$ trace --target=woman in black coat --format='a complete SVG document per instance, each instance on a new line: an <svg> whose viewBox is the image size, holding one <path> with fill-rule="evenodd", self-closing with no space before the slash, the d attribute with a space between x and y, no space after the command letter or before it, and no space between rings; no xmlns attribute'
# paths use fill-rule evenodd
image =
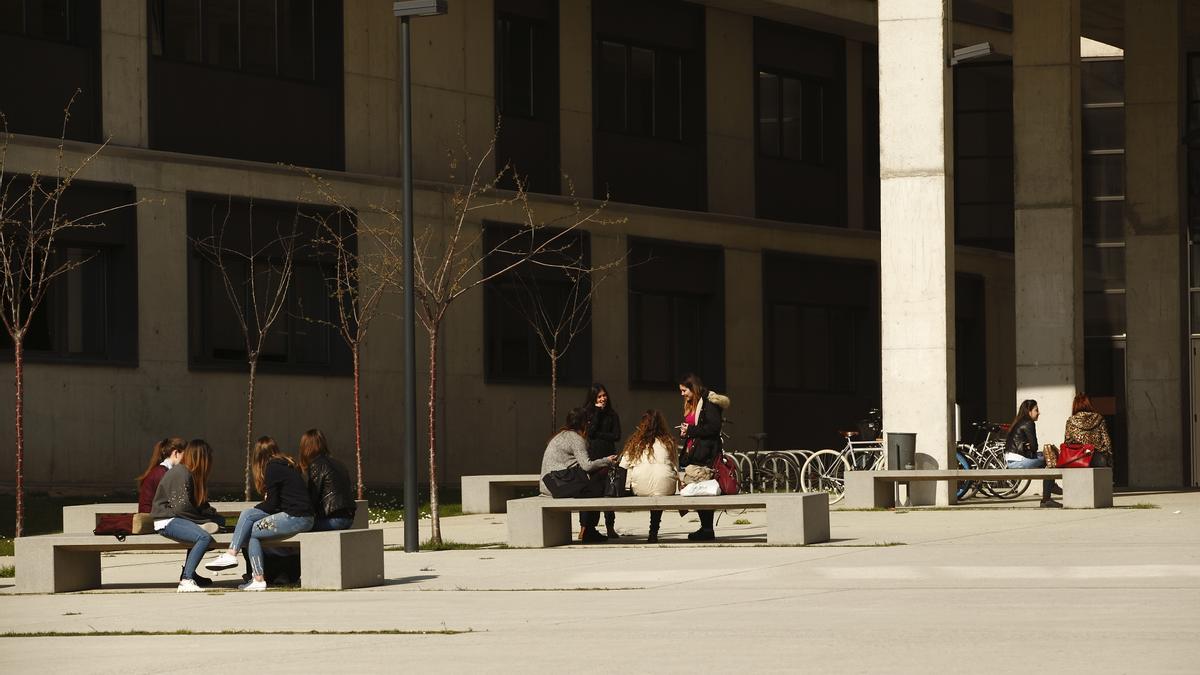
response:
<svg viewBox="0 0 1200 675"><path fill-rule="evenodd" d="M679 462L681 470L691 464L712 468L717 457L722 451L721 432L724 410L729 404L729 398L708 390L698 376L689 373L679 379L679 392L683 400L684 421L677 427L684 444L684 450ZM698 510L701 528L688 535L689 540L712 540L716 536L713 528L714 512L710 510Z"/></svg>
<svg viewBox="0 0 1200 675"><path fill-rule="evenodd" d="M583 407L587 416L587 424L586 431L589 449L589 458L593 461L616 454L616 444L621 438L621 428L618 414L614 409L608 393L603 384L595 383L590 388ZM599 512L580 512L581 533L589 528L597 527L599 523ZM615 512L605 512L606 532L607 538L615 538L619 536L615 529Z"/></svg>
<svg viewBox="0 0 1200 675"><path fill-rule="evenodd" d="M1030 399L1021 402L1016 416L1011 425L1005 441L1005 457L1007 469L1045 468L1045 458L1037 439L1035 423L1040 417L1037 401ZM1061 503L1054 501L1051 496L1056 487L1054 480L1044 480L1041 507L1061 508Z"/></svg>

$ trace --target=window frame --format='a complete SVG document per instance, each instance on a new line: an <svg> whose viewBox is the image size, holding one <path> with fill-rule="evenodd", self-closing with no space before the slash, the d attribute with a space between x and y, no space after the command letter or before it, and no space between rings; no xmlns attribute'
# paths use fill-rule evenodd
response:
<svg viewBox="0 0 1200 675"><path fill-rule="evenodd" d="M804 74L773 66L755 66L754 77L755 152L758 156L773 160L826 168L831 166L826 148L825 100L836 83L825 78ZM801 141L801 157L788 156L785 152L786 142L783 131L783 91L785 79L799 82L801 89ZM763 151L761 95L762 75L769 75L777 78L777 122L779 126L778 154L770 154ZM819 156L816 160L804 157L804 139L809 135L804 126L804 94L808 87L817 87L821 95L818 108L820 112L819 126L814 135L819 141Z"/></svg>
<svg viewBox="0 0 1200 675"><path fill-rule="evenodd" d="M694 145L686 140L684 107L686 98L685 91L687 50L613 35L597 33L593 35L593 66L595 74L593 78L593 126L595 131L682 145ZM598 74L602 51L605 44L612 44L625 48L624 103L624 123L621 129L604 126L600 112L602 95L601 78ZM654 56L654 65L652 81L651 116L652 131L648 134L630 131L629 87L632 55L634 49L650 51ZM678 98L677 137L658 136L657 130L659 122L658 109L658 63L662 53L670 54L678 60Z"/></svg>

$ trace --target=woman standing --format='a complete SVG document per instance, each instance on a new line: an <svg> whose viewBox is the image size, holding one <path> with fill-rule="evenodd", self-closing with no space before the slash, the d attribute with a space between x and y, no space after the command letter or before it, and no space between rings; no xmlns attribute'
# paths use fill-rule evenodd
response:
<svg viewBox="0 0 1200 675"><path fill-rule="evenodd" d="M1111 439L1103 415L1095 411L1089 397L1084 392L1078 392L1074 398L1072 406L1072 416L1067 420L1064 436L1064 443L1073 443L1092 444L1095 449L1090 466L1096 468L1113 466L1112 447Z"/></svg>
<svg viewBox="0 0 1200 675"><path fill-rule="evenodd" d="M597 460L614 454L616 442L621 439L621 430L620 421L607 391L603 384L595 383L591 387L584 405L588 421L587 428L588 452L590 460ZM599 512L580 512L581 533L588 528L597 528L599 521ZM609 539L619 537L615 529L615 512L610 511L604 513L606 525L606 534Z"/></svg>
<svg viewBox="0 0 1200 675"><path fill-rule="evenodd" d="M283 453L273 438L264 435L256 443L251 466L256 490L265 501L241 513L228 550L205 566L211 570L221 570L236 566L238 552L242 546L247 545L252 580L239 586L240 590L259 591L267 589L264 573L262 541L283 538L312 529L314 519L306 485L293 459Z"/></svg>
<svg viewBox="0 0 1200 675"><path fill-rule="evenodd" d="M601 469L612 467L617 461L614 455L595 460L589 458L586 437L586 416L583 408L575 408L568 412L565 425L550 439L545 450L541 466L541 475L543 479L539 481L540 493L545 496L552 496L544 478L550 473L578 466L584 471L590 474ZM596 542L607 541L607 537L603 535L594 527L583 527L580 534L580 542ZM600 486L598 482L594 481L588 485Z"/></svg>
<svg viewBox="0 0 1200 675"><path fill-rule="evenodd" d="M206 442L197 438L187 444L180 462L167 471L159 483L152 503L151 512L156 532L175 541L192 544L176 592L197 592L203 590L195 581L195 571L201 559L213 542L212 534L217 532L219 515L208 503L207 483L212 463L212 450Z"/></svg>
<svg viewBox="0 0 1200 675"><path fill-rule="evenodd" d="M684 453L680 460L681 469L693 464L711 468L722 449L721 431L723 420L723 412L731 401L726 397L709 391L697 375L689 373L679 379L679 392L683 400L684 421L678 426L680 438L685 442ZM689 540L698 541L713 540L715 536L713 525L714 516L711 510L697 511L701 525L698 530L688 535Z"/></svg>
<svg viewBox="0 0 1200 675"><path fill-rule="evenodd" d="M627 486L635 496L667 496L676 494L679 484L677 446L662 413L656 410L647 410L643 414L635 431L625 445L620 456L620 466L627 469ZM650 511L650 524L648 542L657 543L662 514L662 510Z"/></svg>
<svg viewBox="0 0 1200 675"><path fill-rule="evenodd" d="M349 474L345 466L330 455L325 435L319 429L310 429L302 435L299 445L300 468L306 479L308 492L314 511L314 523L311 531L320 531L348 529L352 525L356 511L355 495L352 491Z"/></svg>
<svg viewBox="0 0 1200 675"><path fill-rule="evenodd" d="M1045 468L1045 460L1037 440L1035 423L1040 416L1037 401L1029 399L1021 402L1016 416L1010 427L1005 444L1005 453L1006 467L1012 469ZM1041 507L1061 508L1061 503L1053 501L1052 494L1055 488L1054 480L1043 480Z"/></svg>

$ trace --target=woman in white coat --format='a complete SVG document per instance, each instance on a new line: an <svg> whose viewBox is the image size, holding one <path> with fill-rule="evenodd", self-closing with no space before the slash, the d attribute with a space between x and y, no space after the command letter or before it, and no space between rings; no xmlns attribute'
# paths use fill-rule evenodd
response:
<svg viewBox="0 0 1200 675"><path fill-rule="evenodd" d="M648 410L643 413L636 429L625 445L620 456L620 466L627 470L627 487L635 496L666 496L676 494L679 485L678 470L678 455L675 438L662 413L656 410ZM656 543L661 522L662 510L650 512L650 526L648 542Z"/></svg>

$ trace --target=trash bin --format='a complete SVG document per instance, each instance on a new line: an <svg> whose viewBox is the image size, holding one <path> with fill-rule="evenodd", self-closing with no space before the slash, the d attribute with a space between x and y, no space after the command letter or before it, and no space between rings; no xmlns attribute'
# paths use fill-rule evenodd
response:
<svg viewBox="0 0 1200 675"><path fill-rule="evenodd" d="M887 432L887 465L889 470L899 469L904 470L911 470L915 468L915 461L916 433Z"/></svg>

